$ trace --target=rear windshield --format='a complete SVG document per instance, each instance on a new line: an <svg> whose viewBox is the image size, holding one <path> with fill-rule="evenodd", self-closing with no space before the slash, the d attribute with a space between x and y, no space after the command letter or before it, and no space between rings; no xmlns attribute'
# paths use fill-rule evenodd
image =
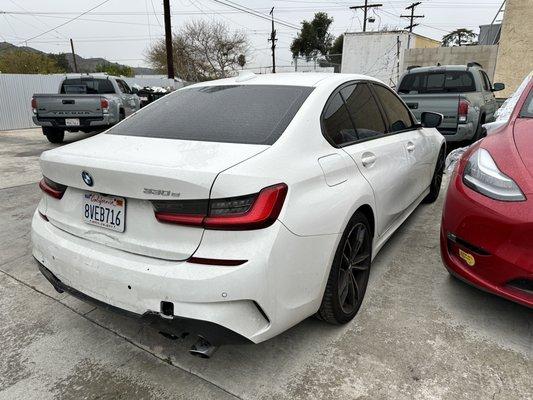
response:
<svg viewBox="0 0 533 400"><path fill-rule="evenodd" d="M296 113L313 89L309 87L264 85L230 85L226 86L210 86L182 89L164 97L152 105L139 111L108 131L109 134L203 141L271 145L278 139L291 121Z"/></svg>
<svg viewBox="0 0 533 400"><path fill-rule="evenodd" d="M412 73L405 76L402 81L398 89L399 93L406 94L433 93L453 93L472 92L476 91L475 83L472 73L467 71L437 71L431 72Z"/></svg>
<svg viewBox="0 0 533 400"><path fill-rule="evenodd" d="M111 82L107 79L97 79L89 77L85 78L69 78L64 80L61 86L61 94L108 94L115 93L114 87Z"/></svg>

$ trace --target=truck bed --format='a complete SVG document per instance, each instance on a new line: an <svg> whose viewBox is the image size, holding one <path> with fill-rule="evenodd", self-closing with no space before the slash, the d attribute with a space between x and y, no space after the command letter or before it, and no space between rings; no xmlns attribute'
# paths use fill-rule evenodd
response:
<svg viewBox="0 0 533 400"><path fill-rule="evenodd" d="M422 112L427 111L433 111L443 114L444 117L442 122L437 129L442 133L453 132L457 131L458 119L458 108L460 97L460 95L456 93L446 93L430 94L426 93L422 94L406 94L400 93L401 98L404 100L415 116L419 121Z"/></svg>

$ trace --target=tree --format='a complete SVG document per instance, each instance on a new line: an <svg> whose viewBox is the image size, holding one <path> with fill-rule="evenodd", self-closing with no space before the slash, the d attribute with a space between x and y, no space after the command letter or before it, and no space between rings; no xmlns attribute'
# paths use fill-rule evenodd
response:
<svg viewBox="0 0 533 400"><path fill-rule="evenodd" d="M227 26L220 22L210 22L201 20L188 22L173 35L173 61L178 77L188 81L202 81L227 77L239 67L239 56L243 56L245 61L248 50L248 41L246 35L242 32L231 32ZM149 49L146 56L149 62L160 72L166 72L166 53L164 40L160 40Z"/></svg>
<svg viewBox="0 0 533 400"><path fill-rule="evenodd" d="M237 59L237 62L241 68L242 69L243 69L246 63L246 58L244 54L240 54Z"/></svg>
<svg viewBox="0 0 533 400"><path fill-rule="evenodd" d="M342 61L343 42L344 36L345 35L341 34L335 40L330 50L329 49L329 54L327 58L328 62L334 63L336 68L338 65L338 69L340 72L340 65Z"/></svg>
<svg viewBox="0 0 533 400"><path fill-rule="evenodd" d="M57 54L48 54L48 56L54 60L61 69L65 72L74 72L68 61L65 53L59 53Z"/></svg>
<svg viewBox="0 0 533 400"><path fill-rule="evenodd" d="M119 76L123 76L132 77L134 76L134 72L132 68L128 66L107 62L109 63L104 63L96 66L95 72L104 72L110 75Z"/></svg>
<svg viewBox="0 0 533 400"><path fill-rule="evenodd" d="M0 57L0 72L5 73L34 74L41 74L60 73L65 72L57 63L53 58L45 54L21 50L12 50L1 53Z"/></svg>
<svg viewBox="0 0 533 400"><path fill-rule="evenodd" d="M325 56L330 51L333 40L333 36L328 31L333 20L325 12L317 12L312 21L303 21L301 30L293 41L290 47L293 57L304 56L308 60L317 56L320 54Z"/></svg>
<svg viewBox="0 0 533 400"><path fill-rule="evenodd" d="M475 40L477 35L471 30L464 28L460 28L442 37L442 47L447 47L469 45L478 44Z"/></svg>

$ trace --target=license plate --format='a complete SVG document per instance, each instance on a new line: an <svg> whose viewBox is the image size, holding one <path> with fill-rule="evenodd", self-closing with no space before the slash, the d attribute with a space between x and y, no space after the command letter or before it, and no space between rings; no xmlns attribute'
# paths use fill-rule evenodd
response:
<svg viewBox="0 0 533 400"><path fill-rule="evenodd" d="M65 121L65 125L68 126L79 126L80 124L80 120L77 118L66 118Z"/></svg>
<svg viewBox="0 0 533 400"><path fill-rule="evenodd" d="M125 222L126 202L124 198L112 196L106 196L94 193L85 193L83 199L83 213L84 221L89 224L120 232L124 232L125 226Z"/></svg>

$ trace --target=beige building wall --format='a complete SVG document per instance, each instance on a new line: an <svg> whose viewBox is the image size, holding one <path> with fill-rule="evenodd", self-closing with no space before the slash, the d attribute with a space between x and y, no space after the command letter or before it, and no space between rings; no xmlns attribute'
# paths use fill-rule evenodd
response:
<svg viewBox="0 0 533 400"><path fill-rule="evenodd" d="M495 74L496 61L498 50L498 45L483 45L481 46L464 46L446 47L424 48L414 48L405 50L403 55L402 66L402 72L405 72L409 66L435 66L438 62L442 65L465 65L470 62L476 62L482 65L491 80Z"/></svg>
<svg viewBox="0 0 533 400"><path fill-rule="evenodd" d="M436 40L415 34L414 35L413 35L415 39L412 47L415 48L432 48L439 47L441 43L441 42Z"/></svg>
<svg viewBox="0 0 533 400"><path fill-rule="evenodd" d="M494 81L506 84L506 89L501 92L497 92L497 97L509 97L533 68L533 0L507 0L506 2L499 47L497 57L496 69Z"/></svg>

